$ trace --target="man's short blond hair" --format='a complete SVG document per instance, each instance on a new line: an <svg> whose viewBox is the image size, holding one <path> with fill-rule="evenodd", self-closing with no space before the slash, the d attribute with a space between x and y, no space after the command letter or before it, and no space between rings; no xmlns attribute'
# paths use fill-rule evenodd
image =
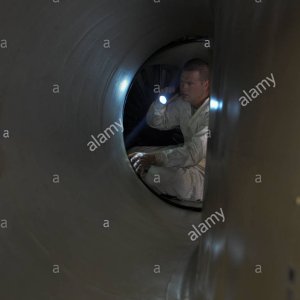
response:
<svg viewBox="0 0 300 300"><path fill-rule="evenodd" d="M200 78L200 79L205 81L208 80L209 82L210 78L210 69L208 64L202 60L197 58L195 58L190 60L185 63L182 71L198 71Z"/></svg>

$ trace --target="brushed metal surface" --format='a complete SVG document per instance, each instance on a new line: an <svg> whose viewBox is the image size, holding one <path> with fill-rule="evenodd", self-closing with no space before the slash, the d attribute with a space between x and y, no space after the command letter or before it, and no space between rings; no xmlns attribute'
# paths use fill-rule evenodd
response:
<svg viewBox="0 0 300 300"><path fill-rule="evenodd" d="M121 117L128 86L139 67L156 51L167 44L186 35L211 35L213 31L207 1L164 1L159 4L152 1L127 1L83 0L51 2L35 0L31 1L1 1L1 39L7 39L8 48L0 49L1 71L1 157L0 220L7 220L9 226L0 229L0 298L4 300L93 299L114 300L181 299L182 286L174 284L182 277L182 269L186 268L197 244L190 241L187 234L192 224L202 219L200 213L187 211L171 206L156 197L142 184L134 173L126 156L122 133L118 132L93 153L86 147L91 135L100 133ZM60 183L53 183L53 174L60 175ZM3 130L9 130L10 138L2 138ZM57 83L60 92L55 95L52 91ZM102 227L106 220L110 220L110 228ZM103 48L106 39L110 41L110 48ZM199 19L199 11L205 11L206 15Z"/></svg>
<svg viewBox="0 0 300 300"><path fill-rule="evenodd" d="M300 296L299 286L299 199L300 193L299 118L300 32L299 4L295 1L236 1L162 0L158 3L144 0L100 0L22 1L2 0L0 9L1 41L6 38L8 47L0 49L0 101L0 298L7 300L69 299L138 300L230 300L277 299L298 300ZM125 153L122 135L119 131L93 153L86 146L92 134L100 133L121 117L127 88L140 66L158 49L185 35L214 36L214 47L212 96L216 109L211 114L212 137L209 142L206 199L203 215L171 206L157 198L141 183L132 170ZM187 233L219 208L223 208L227 221L216 225L195 242L189 240ZM271 73L275 74L276 88L269 88L244 108L237 99ZM60 175L60 183L53 183L53 174ZM60 91L54 95L52 89L58 83ZM105 40L110 40L110 48L102 47ZM4 130L9 130L10 138L3 138ZM110 228L102 227L106 220L110 220ZM254 182L257 175L261 175L261 183ZM53 273L53 268L58 265L60 273ZM254 272L259 264L263 273Z"/></svg>
<svg viewBox="0 0 300 300"><path fill-rule="evenodd" d="M197 299L231 300L270 299L300 299L299 271L300 267L300 210L296 200L300 192L300 141L298 132L300 127L299 111L300 45L299 39L300 25L299 11L300 5L294 1L279 1L215 1L214 17L215 22L214 69L214 77L212 91L212 99L219 103L210 115L212 137L209 142L206 200L203 219L222 206L227 220L222 227L219 223L203 237L199 251ZM239 98L254 87L272 73L276 82L276 87L266 85L261 94L246 106L239 105Z"/></svg>

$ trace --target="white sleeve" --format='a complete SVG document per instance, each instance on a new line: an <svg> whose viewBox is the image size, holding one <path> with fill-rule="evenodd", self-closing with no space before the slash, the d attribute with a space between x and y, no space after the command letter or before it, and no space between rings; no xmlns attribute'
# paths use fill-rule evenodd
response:
<svg viewBox="0 0 300 300"><path fill-rule="evenodd" d="M171 149L161 151L155 153L156 158L158 162L158 165L168 167L188 167L197 165L200 161L206 157L207 144L208 132L208 126L205 126L203 129L195 134L190 141L186 142L183 146L181 146Z"/></svg>
<svg viewBox="0 0 300 300"><path fill-rule="evenodd" d="M174 98L178 96L176 94L174 97L170 99L170 103L165 105L161 103L160 103L159 99L158 99L152 103L147 113L146 118L147 123L150 127L155 128L161 130L169 130L174 128L180 125L180 119L178 107L178 103L179 99Z"/></svg>

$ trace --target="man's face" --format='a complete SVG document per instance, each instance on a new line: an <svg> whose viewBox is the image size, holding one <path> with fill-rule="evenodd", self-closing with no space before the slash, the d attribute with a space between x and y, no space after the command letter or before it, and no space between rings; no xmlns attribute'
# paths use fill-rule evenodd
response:
<svg viewBox="0 0 300 300"><path fill-rule="evenodd" d="M183 99L184 100L190 103L196 107L200 105L203 100L203 99L207 97L208 89L208 81L205 81L201 80L200 75L198 71L183 71L181 75L180 82L180 93Z"/></svg>

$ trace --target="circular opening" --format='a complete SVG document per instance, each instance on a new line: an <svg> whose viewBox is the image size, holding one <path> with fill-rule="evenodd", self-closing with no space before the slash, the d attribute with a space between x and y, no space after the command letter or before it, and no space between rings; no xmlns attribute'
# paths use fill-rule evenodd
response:
<svg viewBox="0 0 300 300"><path fill-rule="evenodd" d="M195 209L201 209L203 200L199 196L204 187L204 167L199 167L200 161L186 162L187 153L192 145L188 141L196 141L196 145L204 141L205 130L208 129L208 120L203 118L208 115L209 100L206 95L202 105L198 107L193 103L189 101L189 95L184 96L183 92L189 94L191 89L198 88L196 96L200 99L206 93L200 94L199 86L204 86L205 82L198 70L182 70L187 61L197 58L210 65L211 59L211 49L210 40L198 38L185 38L168 45L159 50L146 61L136 74L126 98L124 109L124 141L126 150L133 167L139 177L149 189L162 199L175 205ZM202 130L200 140L198 140L199 130ZM183 74L189 75L183 79ZM169 162L165 164L166 158Z"/></svg>

